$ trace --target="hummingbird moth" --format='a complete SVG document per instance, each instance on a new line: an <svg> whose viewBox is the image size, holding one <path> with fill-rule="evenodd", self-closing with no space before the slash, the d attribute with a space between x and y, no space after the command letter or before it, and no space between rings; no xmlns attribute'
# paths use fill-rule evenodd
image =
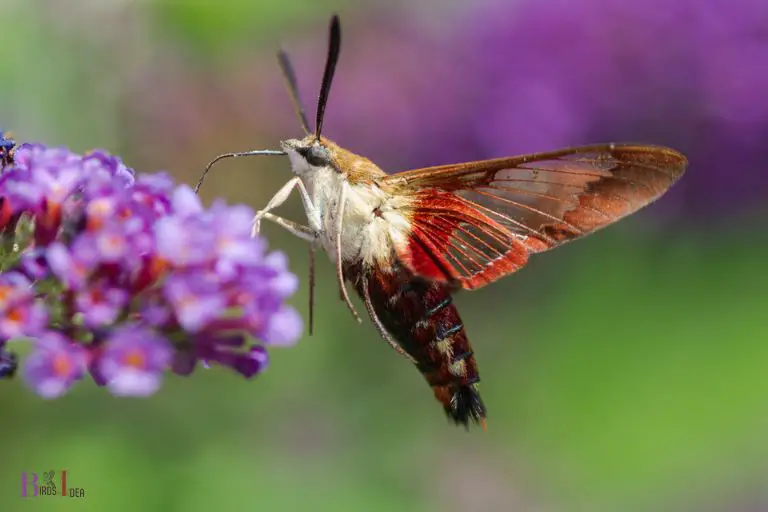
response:
<svg viewBox="0 0 768 512"><path fill-rule="evenodd" d="M306 137L281 141L282 150L260 150L220 155L207 166L197 185L198 190L211 166L222 158L257 155L288 155L294 175L254 217L253 232L258 234L262 219L271 221L310 243L310 335L313 323L315 250L322 247L335 264L340 296L357 320L361 321L345 285L350 282L365 305L366 312L383 340L418 367L451 420L468 428L470 421L485 427L486 409L478 390L479 375L474 353L451 295L459 289L476 290L524 267L531 255L558 247L609 225L656 200L683 174L688 160L681 153L665 147L629 144L599 144L541 153L440 166L388 174L366 158L356 155L321 135L325 109L339 55L341 39L339 19L334 15L330 24L329 48L316 111L315 131L311 131L298 94L294 70L284 50L277 57ZM299 193L308 220L304 225L272 214L295 191Z"/></svg>

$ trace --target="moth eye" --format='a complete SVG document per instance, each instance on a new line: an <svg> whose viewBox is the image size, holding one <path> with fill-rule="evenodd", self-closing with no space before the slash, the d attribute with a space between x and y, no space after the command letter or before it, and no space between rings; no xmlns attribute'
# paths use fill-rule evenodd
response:
<svg viewBox="0 0 768 512"><path fill-rule="evenodd" d="M311 146L307 148L301 148L299 152L307 161L311 165L317 167L321 167L330 165L330 157L327 150L321 146Z"/></svg>

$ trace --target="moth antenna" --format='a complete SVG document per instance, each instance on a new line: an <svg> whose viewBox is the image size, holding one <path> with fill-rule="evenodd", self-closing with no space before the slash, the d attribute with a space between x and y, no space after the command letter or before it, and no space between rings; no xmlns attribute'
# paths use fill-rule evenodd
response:
<svg viewBox="0 0 768 512"><path fill-rule="evenodd" d="M322 131L325 109L339 56L341 41L340 23L338 15L334 14L331 19L329 31L329 44L327 58L317 105L315 133L316 138L319 139Z"/></svg>
<svg viewBox="0 0 768 512"><path fill-rule="evenodd" d="M288 54L281 48L277 54L278 62L285 80L294 109L299 119L301 126L306 134L311 133L308 121L298 90L296 75Z"/></svg>
<svg viewBox="0 0 768 512"><path fill-rule="evenodd" d="M226 153L218 156L207 164L194 188L195 193L199 192L199 190L203 183L207 174L215 163L216 163L220 160L227 158L234 158L244 156L256 156L287 155L283 150L253 150L249 151L232 153Z"/></svg>

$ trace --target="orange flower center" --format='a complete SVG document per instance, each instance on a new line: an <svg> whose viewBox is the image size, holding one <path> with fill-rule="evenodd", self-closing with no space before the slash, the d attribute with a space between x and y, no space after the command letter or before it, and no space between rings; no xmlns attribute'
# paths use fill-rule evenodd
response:
<svg viewBox="0 0 768 512"><path fill-rule="evenodd" d="M111 204L108 200L102 199L96 199L91 202L89 206L89 210L94 214L104 217L108 216L112 211Z"/></svg>
<svg viewBox="0 0 768 512"><path fill-rule="evenodd" d="M18 323L22 321L24 316L22 308L12 308L7 312L6 317L9 321Z"/></svg>
<svg viewBox="0 0 768 512"><path fill-rule="evenodd" d="M53 370L56 375L64 377L70 374L72 370L72 365L70 359L64 354L57 354L54 358L52 364Z"/></svg>
<svg viewBox="0 0 768 512"><path fill-rule="evenodd" d="M115 235L109 235L111 236L107 236L105 240L107 244L108 245L112 247L118 247L121 245L122 241L122 237Z"/></svg>
<svg viewBox="0 0 768 512"><path fill-rule="evenodd" d="M146 365L146 359L144 353L138 349L134 349L126 354L123 359L124 364L136 368L144 368Z"/></svg>
<svg viewBox="0 0 768 512"><path fill-rule="evenodd" d="M104 220L111 216L112 212L112 206L109 201L102 199L96 199L91 202L88 208L87 227L90 230L97 230L104 226Z"/></svg>
<svg viewBox="0 0 768 512"><path fill-rule="evenodd" d="M170 266L168 262L159 257L156 256L151 259L150 265L150 273L153 279L156 280L160 278L166 271Z"/></svg>

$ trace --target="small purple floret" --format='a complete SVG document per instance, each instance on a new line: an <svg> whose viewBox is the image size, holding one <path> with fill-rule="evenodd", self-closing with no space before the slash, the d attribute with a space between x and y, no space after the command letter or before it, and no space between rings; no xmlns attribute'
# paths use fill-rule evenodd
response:
<svg viewBox="0 0 768 512"><path fill-rule="evenodd" d="M112 393L121 396L147 396L155 393L160 386L163 373L169 366L173 358L173 347L167 340L150 329L129 325L119 329L106 340L96 364L100 375Z"/></svg>
<svg viewBox="0 0 768 512"><path fill-rule="evenodd" d="M224 313L226 305L226 298L215 275L201 275L197 273L182 274L170 276L163 286L165 297L172 307L180 325L190 332L196 332L203 328L206 324Z"/></svg>
<svg viewBox="0 0 768 512"><path fill-rule="evenodd" d="M25 362L23 373L27 385L43 398L57 398L66 392L75 381L82 378L87 364L87 353L85 348L73 341L58 333L47 332L35 341L35 349Z"/></svg>
<svg viewBox="0 0 768 512"><path fill-rule="evenodd" d="M129 294L126 290L109 285L105 282L93 284L86 289L77 292L75 300L76 309L83 315L84 323L87 327L94 328L107 326L116 320L127 304L130 298Z"/></svg>

